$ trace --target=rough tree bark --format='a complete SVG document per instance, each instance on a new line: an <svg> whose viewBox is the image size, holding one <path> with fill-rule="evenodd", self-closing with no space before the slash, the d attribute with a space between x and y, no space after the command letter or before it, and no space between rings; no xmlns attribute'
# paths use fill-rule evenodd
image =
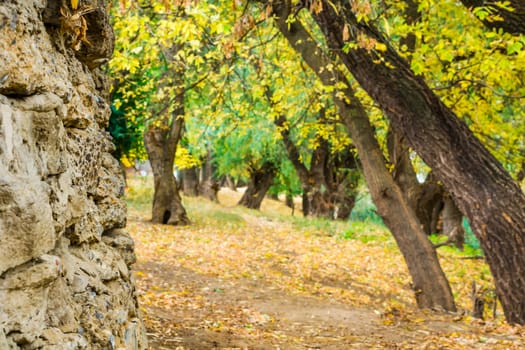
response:
<svg viewBox="0 0 525 350"><path fill-rule="evenodd" d="M432 91L421 77L414 74L407 63L390 45L372 24L358 21L347 2L323 0L323 11L313 15L323 32L330 48L335 52L361 85L386 113L395 129L402 133L420 156L433 170L453 196L459 208L468 218L481 244L495 280L496 287L507 321L513 323L525 324L525 196L517 184L467 127ZM367 38L386 45L386 51L379 53L357 46L343 50L347 41L342 36L348 32L350 41L357 42L357 38ZM382 60L381 64L374 63L378 58Z"/></svg>
<svg viewBox="0 0 525 350"><path fill-rule="evenodd" d="M261 204L266 194L272 183L276 173L276 166L271 162L265 162L260 168L252 168L250 171L250 180L247 188L240 200L238 204L251 209L260 209Z"/></svg>
<svg viewBox="0 0 525 350"><path fill-rule="evenodd" d="M300 53L305 61L317 75L324 85L333 86L340 82L345 83L346 87L340 91L345 97L335 99L337 106L360 157L364 175L373 199L379 213L391 231L403 255L412 279L417 303L420 308L438 308L448 310L456 309L449 284L441 268L435 251L423 231L415 214L407 204L402 193L386 167L386 163L365 110L351 88L350 84L341 72L326 69L332 61L316 44L304 27L297 21L288 24L287 19L292 10L289 0L273 3L277 24L280 30L288 40L292 47Z"/></svg>
<svg viewBox="0 0 525 350"><path fill-rule="evenodd" d="M147 153L151 164L154 177L154 194L152 212L152 222L157 223L176 225L185 225L190 223L185 210L183 206L173 171L173 167L177 144L180 139L184 122L183 116L184 110L182 98L183 94L179 95L176 109L171 113L171 118L165 115L161 119L150 125L145 133L144 140Z"/></svg>

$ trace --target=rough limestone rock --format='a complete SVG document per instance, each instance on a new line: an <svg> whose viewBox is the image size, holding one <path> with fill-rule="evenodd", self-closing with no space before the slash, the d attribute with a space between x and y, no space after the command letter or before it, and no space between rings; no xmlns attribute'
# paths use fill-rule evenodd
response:
<svg viewBox="0 0 525 350"><path fill-rule="evenodd" d="M125 230L126 208L122 199L124 184L118 162L110 155L114 148L108 134L104 131L109 119L108 91L106 78L99 67L108 60L113 49L113 33L109 24L105 0L82 0L81 7L93 10L83 16L87 25L87 37L81 37L81 31L70 30L59 7L68 5L70 1L46 0L1 0L0 5L0 349L143 349L147 347L144 328L140 320L136 296L130 267L135 261L133 241Z"/></svg>

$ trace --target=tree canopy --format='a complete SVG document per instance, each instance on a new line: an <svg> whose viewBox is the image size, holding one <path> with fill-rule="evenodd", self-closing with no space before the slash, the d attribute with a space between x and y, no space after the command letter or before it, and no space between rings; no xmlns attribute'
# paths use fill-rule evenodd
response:
<svg viewBox="0 0 525 350"><path fill-rule="evenodd" d="M217 174L246 179L268 163L280 170L278 178L290 178L290 161L301 179L304 193L311 192L313 177L301 176L301 167L311 167L321 144L329 145L329 153L350 152L352 141L343 125L357 138L357 125L341 117L343 108L366 108L360 115L372 123L384 157L388 158L385 135L391 129L405 137L412 148L411 159L415 165L425 163L445 186L470 221L488 256L506 312L511 322L525 323L525 304L513 304L508 285L510 275L517 267L514 261L502 261L501 256L510 248L518 256L524 247L518 243L523 236L523 194L511 177L520 178L525 162L525 130L523 102L525 98L525 42L522 25L523 7L517 0L487 4L465 0L463 5L455 1L383 1L353 0L349 2L322 0L300 1L121 1L113 9L118 48L110 65L114 82L113 107L126 115L128 125L137 130L155 127L167 129L184 120L184 161L179 160L178 167L195 166L211 149ZM312 41L310 54L323 53L322 65L314 67L297 53L302 40ZM297 20L309 33L302 38L284 37L285 25L292 31ZM284 4L290 9L282 19L276 9ZM388 195L376 192L375 201ZM392 187L395 194L403 201L400 191ZM494 243L503 235L505 244ZM521 289L519 278L513 289ZM281 21L281 31L273 20Z"/></svg>

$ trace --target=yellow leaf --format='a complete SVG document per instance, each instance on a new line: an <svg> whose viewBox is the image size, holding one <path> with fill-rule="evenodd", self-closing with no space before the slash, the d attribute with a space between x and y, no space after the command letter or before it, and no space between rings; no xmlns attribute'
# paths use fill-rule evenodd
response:
<svg viewBox="0 0 525 350"><path fill-rule="evenodd" d="M79 0L71 0L71 6L73 10L76 10L78 8Z"/></svg>
<svg viewBox="0 0 525 350"><path fill-rule="evenodd" d="M387 51L387 47L386 44L377 42L375 45L375 49L378 51L382 51L383 52Z"/></svg>

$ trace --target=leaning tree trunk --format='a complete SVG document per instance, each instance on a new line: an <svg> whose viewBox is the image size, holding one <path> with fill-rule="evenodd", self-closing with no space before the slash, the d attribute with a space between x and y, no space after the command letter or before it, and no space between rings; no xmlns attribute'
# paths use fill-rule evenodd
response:
<svg viewBox="0 0 525 350"><path fill-rule="evenodd" d="M176 117L183 114L177 109L172 113L173 119L170 126L167 116L163 119L163 125L153 124L149 126L145 134L145 145L152 168L154 179L154 194L152 212L152 222L173 225L185 225L190 223L180 197L175 177L173 173L173 166L177 144L180 138L183 124L183 117Z"/></svg>
<svg viewBox="0 0 525 350"><path fill-rule="evenodd" d="M351 88L351 84L344 78L343 74L326 69L329 65L337 66L315 43L303 26L297 21L288 23L287 18L291 10L291 5L289 1L284 1L273 4L280 30L288 40L291 46L300 53L305 61L318 76L322 83L327 86L333 86L339 83L345 83L347 87L340 91L345 95L344 100L336 96L335 101L360 157L364 175L367 182L373 200L379 213L391 231L402 253L412 278L415 295L418 306L422 308L441 308L447 310L456 310L454 299L448 282L440 266L435 250L422 230L415 214L406 203L402 193L386 167L386 163L365 110Z"/></svg>
<svg viewBox="0 0 525 350"><path fill-rule="evenodd" d="M454 198L459 208L467 217L483 249L495 280L496 289L508 322L525 324L525 196L519 187L497 160L482 144L471 131L433 92L422 78L414 74L408 65L370 23L359 22L347 2L322 0L323 11L313 15L325 35L329 47L334 50L361 85L386 113L395 129L402 133L420 156L433 170ZM385 45L386 51L380 53L368 51L363 48L350 46L346 51L347 33L352 42L364 37ZM378 58L382 60L381 64L376 63Z"/></svg>
<svg viewBox="0 0 525 350"><path fill-rule="evenodd" d="M246 190L238 204L251 209L259 209L264 198L268 190L271 186L276 173L276 169L274 164L270 162L265 162L260 168L250 170L250 180Z"/></svg>

